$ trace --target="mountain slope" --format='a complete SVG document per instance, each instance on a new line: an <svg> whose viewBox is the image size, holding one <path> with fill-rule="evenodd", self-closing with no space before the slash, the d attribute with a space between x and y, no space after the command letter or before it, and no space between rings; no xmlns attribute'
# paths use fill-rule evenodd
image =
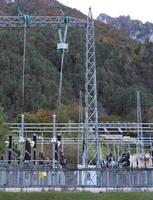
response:
<svg viewBox="0 0 153 200"><path fill-rule="evenodd" d="M137 41L142 43L147 39L149 39L152 43L153 41L153 24L148 22L147 22L143 24L141 21L137 20L133 20L129 17L131 16L121 16L114 18L109 16L105 14L100 14L97 19L102 22L106 24L108 24L114 27L123 32L132 39L136 40Z"/></svg>
<svg viewBox="0 0 153 200"><path fill-rule="evenodd" d="M128 120L135 120L136 92L139 88L142 98L144 120L152 120L153 92L153 60L152 56L153 48L153 44L148 42L143 44L139 44L131 40L124 34L108 25L96 21L95 34L96 32L96 47L97 69L98 105L100 118L107 114L111 120L115 114L115 119ZM56 46L58 39L58 30L54 30L47 27L43 29L39 28L27 30L26 62L25 81L25 111L30 112L35 112L42 108L46 108L55 112L57 102L61 54L57 53ZM23 39L23 29L11 29L0 29L0 103L5 109L10 119L16 117L21 111L21 93L22 71ZM67 106L66 110L72 112L72 118L68 116L70 120L76 120L78 116L76 110L79 103L79 93L81 89L84 93L85 65L85 31L78 29L69 29L68 33L69 51L65 57L63 75L63 91L62 100L63 106ZM54 1L46 0L27 0L26 3L22 0L18 0L18 2L11 4L1 4L1 12L7 15L18 15L18 8L26 13L36 15L61 15L63 11L65 14L79 18L85 18L86 16L78 11L64 6L56 1L56 6L52 7L47 7Z"/></svg>

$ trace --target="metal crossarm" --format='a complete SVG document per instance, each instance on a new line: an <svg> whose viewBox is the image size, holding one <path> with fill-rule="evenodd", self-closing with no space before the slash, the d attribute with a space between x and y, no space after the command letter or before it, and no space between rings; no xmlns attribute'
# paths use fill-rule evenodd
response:
<svg viewBox="0 0 153 200"><path fill-rule="evenodd" d="M55 27L59 28L61 27L65 27L66 21L66 17L60 16L29 16L28 18L28 22L27 27L45 27L47 26L51 27ZM25 24L24 17L22 16L0 16L0 27L5 27L3 28L10 27L24 27L24 22ZM87 23L86 20L78 19L71 17L69 17L69 27L74 28L85 28Z"/></svg>

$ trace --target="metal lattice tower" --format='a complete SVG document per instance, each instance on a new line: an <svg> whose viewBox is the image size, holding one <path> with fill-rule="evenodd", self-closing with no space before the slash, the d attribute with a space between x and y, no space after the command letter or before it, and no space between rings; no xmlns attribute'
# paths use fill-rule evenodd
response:
<svg viewBox="0 0 153 200"><path fill-rule="evenodd" d="M90 166L88 165L94 165L97 167L99 166L100 162L99 142L98 133L98 122L97 101L97 95L96 74L96 64L95 47L95 43L94 22L94 18L93 20L91 9L89 9L88 17L87 19L86 40L86 66L85 87L85 121L84 142L83 163L86 169Z"/></svg>
<svg viewBox="0 0 153 200"><path fill-rule="evenodd" d="M143 134L142 125L142 121L141 106L140 93L141 92L137 91L137 120L138 132L137 137L139 142L140 140L140 146L139 144L138 152L143 154L144 152L143 146L144 148L143 139Z"/></svg>

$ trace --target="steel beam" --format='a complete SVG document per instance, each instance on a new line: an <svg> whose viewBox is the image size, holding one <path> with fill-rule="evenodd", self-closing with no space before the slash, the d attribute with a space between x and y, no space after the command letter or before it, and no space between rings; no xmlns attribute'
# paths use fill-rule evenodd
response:
<svg viewBox="0 0 153 200"><path fill-rule="evenodd" d="M65 27L66 21L66 17L60 16L29 16L29 20L27 24L27 27L55 27L60 28ZM8 27L15 28L23 28L25 23L23 16L0 16L0 28L4 28ZM68 19L69 27L74 28L85 28L87 23L86 20L78 19L72 17L68 17Z"/></svg>

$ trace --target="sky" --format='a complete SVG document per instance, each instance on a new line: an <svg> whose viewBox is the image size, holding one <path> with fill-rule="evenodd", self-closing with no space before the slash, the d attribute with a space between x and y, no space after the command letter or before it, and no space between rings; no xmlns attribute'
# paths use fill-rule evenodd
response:
<svg viewBox="0 0 153 200"><path fill-rule="evenodd" d="M142 21L143 22L150 21L148 22L153 22L153 0L57 0L60 2L70 7L75 8L86 14L87 14L89 6L90 7L91 6L94 18L98 18L97 17L100 13L104 13L109 15L113 17L117 17L121 15L130 15L132 19L138 19Z"/></svg>

